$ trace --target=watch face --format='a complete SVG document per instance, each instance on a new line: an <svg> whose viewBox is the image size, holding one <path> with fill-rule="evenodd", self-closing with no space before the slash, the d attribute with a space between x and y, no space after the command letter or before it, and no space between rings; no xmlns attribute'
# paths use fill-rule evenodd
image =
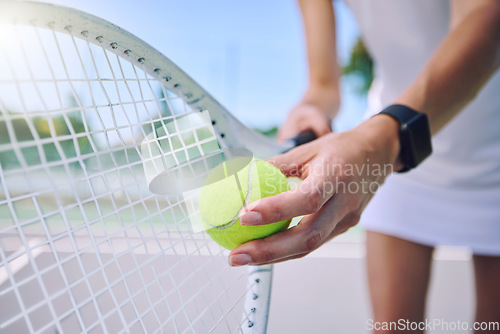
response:
<svg viewBox="0 0 500 334"><path fill-rule="evenodd" d="M424 114L418 114L409 120L403 130L406 134L408 149L407 152L408 153L407 160L411 168L416 166L432 153L431 136L429 124L427 116Z"/></svg>

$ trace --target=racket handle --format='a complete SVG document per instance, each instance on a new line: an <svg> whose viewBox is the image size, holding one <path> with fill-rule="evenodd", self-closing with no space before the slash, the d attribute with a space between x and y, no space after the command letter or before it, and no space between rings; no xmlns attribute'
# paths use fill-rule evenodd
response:
<svg viewBox="0 0 500 334"><path fill-rule="evenodd" d="M304 144L305 144L316 139L317 139L317 137L315 133L311 130L307 130L305 131L300 133L296 136L291 139L291 140L294 144L294 146L298 146Z"/></svg>
<svg viewBox="0 0 500 334"><path fill-rule="evenodd" d="M317 137L315 133L311 130L307 130L305 131L300 133L296 136L290 139L286 142L286 148L283 153L284 153L295 147L300 145L305 144L314 140L318 138Z"/></svg>

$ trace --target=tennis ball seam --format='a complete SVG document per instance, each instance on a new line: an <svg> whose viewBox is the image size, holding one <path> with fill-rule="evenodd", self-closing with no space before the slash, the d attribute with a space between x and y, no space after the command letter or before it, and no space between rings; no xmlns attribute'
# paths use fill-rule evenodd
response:
<svg viewBox="0 0 500 334"><path fill-rule="evenodd" d="M252 160L249 166L248 179L248 191L243 204L243 207L247 206L252 194L253 174L253 169L257 162L256 160ZM241 211L241 207L236 213L236 214L228 223L219 225L214 225L208 222L207 220L203 219L204 222L208 225L213 228L220 229L224 229L228 228L236 223L239 219L239 212ZM235 177L237 177L237 174L235 174Z"/></svg>

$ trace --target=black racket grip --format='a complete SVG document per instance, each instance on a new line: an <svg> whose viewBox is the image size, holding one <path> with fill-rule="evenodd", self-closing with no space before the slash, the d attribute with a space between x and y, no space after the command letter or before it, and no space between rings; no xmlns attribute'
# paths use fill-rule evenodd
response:
<svg viewBox="0 0 500 334"><path fill-rule="evenodd" d="M298 146L309 142L314 140L318 138L317 137L315 133L311 130L307 130L305 131L300 133L296 136L291 139L294 144L294 146Z"/></svg>
<svg viewBox="0 0 500 334"><path fill-rule="evenodd" d="M296 136L288 140L286 144L287 148L283 153L287 152L288 151L297 146L305 144L314 140L318 138L317 137L315 133L311 130L307 130L305 131L300 133Z"/></svg>

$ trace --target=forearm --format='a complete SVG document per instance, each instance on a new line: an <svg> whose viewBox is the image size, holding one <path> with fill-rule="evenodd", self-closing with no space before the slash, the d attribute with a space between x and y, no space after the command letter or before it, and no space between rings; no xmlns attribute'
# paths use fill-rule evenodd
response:
<svg viewBox="0 0 500 334"><path fill-rule="evenodd" d="M338 80L340 71L337 61L335 19L333 5L331 0L299 0L300 9L302 14L305 32L307 50L309 75L309 86L304 98L304 103L313 102L317 104L323 104L321 107L337 112L335 106L339 101L339 89ZM328 115L332 117L335 115Z"/></svg>
<svg viewBox="0 0 500 334"><path fill-rule="evenodd" d="M406 105L420 111L424 112L428 115L431 126L432 134L436 133L464 108L477 94L483 86L499 67L500 63L500 5L478 7L472 11L462 20L454 26L416 80L395 102Z"/></svg>

